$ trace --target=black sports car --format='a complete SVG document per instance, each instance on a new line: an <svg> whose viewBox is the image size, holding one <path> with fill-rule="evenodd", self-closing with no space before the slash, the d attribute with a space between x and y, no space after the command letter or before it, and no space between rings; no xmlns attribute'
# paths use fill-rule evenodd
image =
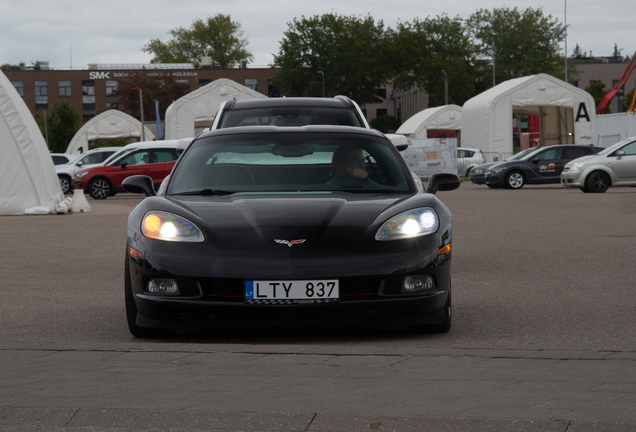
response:
<svg viewBox="0 0 636 432"><path fill-rule="evenodd" d="M163 336L185 327L203 328L218 323L240 323L253 319L260 324L304 321L331 323L341 320L364 321L371 319L407 325L414 330L444 332L451 327L451 213L434 194L438 190L454 190L461 184L457 175L438 174L430 178L427 193L418 193L413 179L398 151L385 136L374 130L337 126L311 126L292 128L250 126L224 129L205 133L194 140L178 160L167 183L156 196L149 176L131 176L122 183L127 190L148 195L129 215L125 270L125 298L129 329L135 337Z"/></svg>

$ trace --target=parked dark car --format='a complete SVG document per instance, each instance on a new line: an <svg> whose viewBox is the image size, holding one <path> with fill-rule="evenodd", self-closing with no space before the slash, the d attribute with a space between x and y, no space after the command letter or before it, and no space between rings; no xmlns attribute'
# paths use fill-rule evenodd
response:
<svg viewBox="0 0 636 432"><path fill-rule="evenodd" d="M512 189L520 189L526 184L539 184L560 183L560 176L566 164L572 160L581 157L598 153L604 148L580 145L553 145L538 148L517 160L503 162L492 166L485 171L486 185L501 186Z"/></svg>
<svg viewBox="0 0 636 432"><path fill-rule="evenodd" d="M152 179L145 176L128 177L123 184L125 190L148 195L129 215L125 264L125 300L129 331L138 338L168 335L181 328L202 328L223 323L292 323L307 320L313 323L366 322L370 320L405 325L416 331L447 332L451 325L451 213L434 191L459 188L460 179L454 174L436 174L430 179L428 193L419 192L402 157L392 143L378 131L345 126L267 127L251 126L216 130L202 134L190 144L176 164L168 182L156 196Z"/></svg>
<svg viewBox="0 0 636 432"><path fill-rule="evenodd" d="M486 184L485 174L488 168L502 162L491 162L484 164L480 165L472 169L469 174L469 177L472 183L477 184ZM524 156L537 149L538 148L528 148L521 151L506 160L511 161L518 160ZM490 184L489 187L494 188L500 187L500 185L494 184Z"/></svg>

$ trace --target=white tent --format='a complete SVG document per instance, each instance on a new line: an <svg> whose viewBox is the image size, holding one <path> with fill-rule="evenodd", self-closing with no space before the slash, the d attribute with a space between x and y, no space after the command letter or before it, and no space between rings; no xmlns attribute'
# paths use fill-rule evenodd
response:
<svg viewBox="0 0 636 432"><path fill-rule="evenodd" d="M221 103L234 98L238 100L249 99L266 98L266 96L228 79L218 79L180 98L168 107L165 116L165 139L177 139L195 136L195 122L207 122L211 124Z"/></svg>
<svg viewBox="0 0 636 432"><path fill-rule="evenodd" d="M34 212L43 213L56 213L55 209L64 199L50 154L45 141L33 117L22 99L6 76L0 71L0 215L15 215Z"/></svg>
<svg viewBox="0 0 636 432"><path fill-rule="evenodd" d="M540 74L510 80L502 83L476 96L465 103L462 110L462 121L461 134L463 147L478 148L486 152L512 153L513 113L526 113L545 116L544 107L555 107L557 113L568 112L559 121L550 122L558 130L557 135L562 143L566 143L573 122L573 143L586 145L596 144L596 126L595 103L591 95L585 91L546 74ZM542 116L542 127L549 122Z"/></svg>
<svg viewBox="0 0 636 432"><path fill-rule="evenodd" d="M426 139L428 130L461 130L462 108L456 105L446 105L433 108L429 108L419 112L408 119L401 126L395 133L416 138Z"/></svg>
<svg viewBox="0 0 636 432"><path fill-rule="evenodd" d="M141 122L129 115L117 110L108 110L93 118L82 126L75 135L69 144L66 151L67 154L79 154L89 150L89 141L101 139L138 138L141 142ZM154 138L154 134L145 126L145 140L149 141Z"/></svg>
<svg viewBox="0 0 636 432"><path fill-rule="evenodd" d="M636 136L636 112L624 112L626 113L607 114L597 116L598 126L598 146L606 148L624 139Z"/></svg>

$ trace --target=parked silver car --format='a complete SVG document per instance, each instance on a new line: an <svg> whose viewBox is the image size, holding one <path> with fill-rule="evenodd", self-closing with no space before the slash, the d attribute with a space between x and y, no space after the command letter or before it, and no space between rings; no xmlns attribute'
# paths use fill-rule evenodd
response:
<svg viewBox="0 0 636 432"><path fill-rule="evenodd" d="M486 161L484 156L481 150L477 148L462 148L457 148L457 168L459 176L468 176L471 170L477 166L485 163Z"/></svg>
<svg viewBox="0 0 636 432"><path fill-rule="evenodd" d="M636 186L636 137L631 137L612 146L594 155L579 158L567 163L561 176L561 184L567 187L577 187L587 193L604 193L609 187Z"/></svg>

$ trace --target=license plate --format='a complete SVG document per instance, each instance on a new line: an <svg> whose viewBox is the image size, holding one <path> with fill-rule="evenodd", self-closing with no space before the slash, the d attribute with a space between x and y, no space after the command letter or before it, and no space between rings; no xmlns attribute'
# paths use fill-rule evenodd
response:
<svg viewBox="0 0 636 432"><path fill-rule="evenodd" d="M286 280L284 281L245 281L245 302L250 303L273 304L299 304L326 303L339 300L339 287L338 280L296 280L292 281Z"/></svg>

